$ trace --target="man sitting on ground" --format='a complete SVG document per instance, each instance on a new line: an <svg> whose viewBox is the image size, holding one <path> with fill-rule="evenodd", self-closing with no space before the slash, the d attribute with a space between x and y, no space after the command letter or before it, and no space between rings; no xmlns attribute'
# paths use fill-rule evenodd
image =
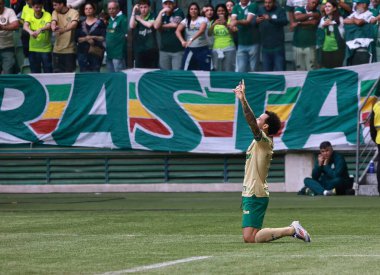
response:
<svg viewBox="0 0 380 275"><path fill-rule="evenodd" d="M346 161L342 155L334 151L330 142L329 141L325 141L320 144L320 153L318 157L312 172L312 178L305 178L304 181L305 186L297 193L300 194L324 195L327 196L337 194L345 194L345 191L350 188L351 181L348 172Z"/></svg>

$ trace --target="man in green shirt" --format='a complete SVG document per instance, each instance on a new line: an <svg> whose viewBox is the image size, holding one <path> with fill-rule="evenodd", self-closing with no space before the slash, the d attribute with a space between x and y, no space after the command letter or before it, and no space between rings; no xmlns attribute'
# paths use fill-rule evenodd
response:
<svg viewBox="0 0 380 275"><path fill-rule="evenodd" d="M129 25L130 28L133 29L133 45L135 64L135 68L158 68L158 49L155 32L154 26L155 16L151 12L150 4L149 0L140 0L138 4L134 6L131 17Z"/></svg>
<svg viewBox="0 0 380 275"><path fill-rule="evenodd" d="M231 28L235 31L237 31L238 37L238 47L236 55L237 69L238 72L249 72L257 70L257 65L259 61L260 42L259 33L258 29L256 25L252 23L255 16L258 8L256 3L252 3L248 0L240 0L240 3L234 6L231 17Z"/></svg>
<svg viewBox="0 0 380 275"><path fill-rule="evenodd" d="M255 116L247 101L245 94L245 86L244 80L233 90L240 101L245 117L254 137L252 142L247 151L246 159L245 172L242 195L242 207L243 213L242 224L243 238L245 243L258 243L269 242L287 236L292 236L303 240L310 243L310 236L306 230L302 227L298 221L293 221L290 226L281 228L262 228L263 221L269 200L269 194L267 182L267 177L273 153L273 135L277 134L281 127L281 122L276 113L267 111L257 118Z"/></svg>
<svg viewBox="0 0 380 275"><path fill-rule="evenodd" d="M128 29L128 22L127 18L120 10L119 4L117 0L111 0L108 4L108 12L110 16L106 32L106 47L107 59L106 57L107 70L110 72L118 72L126 69L125 59L126 51L126 36Z"/></svg>
<svg viewBox="0 0 380 275"><path fill-rule="evenodd" d="M160 69L165 70L180 70L182 63L182 58L184 50L181 43L178 39L175 34L176 29L179 24L185 17L183 11L175 6L174 0L162 0L163 9L159 13L155 20L154 25L155 29L160 32L160 44L159 61Z"/></svg>
<svg viewBox="0 0 380 275"><path fill-rule="evenodd" d="M297 7L294 13L295 21L297 25L294 29L293 44L294 59L295 63L296 70L305 71L309 71L317 68L316 61L316 34L321 15L319 10L317 8L318 4L318 0L308 0L307 5L303 7Z"/></svg>
<svg viewBox="0 0 380 275"><path fill-rule="evenodd" d="M342 190L344 195L345 190L350 188L351 181L349 177L347 165L344 157L340 154L334 151L330 142L329 141L325 141L320 144L320 152L314 166L312 173L312 178L305 178L304 181L305 187L300 190L299 194L323 195L326 196L334 195L338 190Z"/></svg>

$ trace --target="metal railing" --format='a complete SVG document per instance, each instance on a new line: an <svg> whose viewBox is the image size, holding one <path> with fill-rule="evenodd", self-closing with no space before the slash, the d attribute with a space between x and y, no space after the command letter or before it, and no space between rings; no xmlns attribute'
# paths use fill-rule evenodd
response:
<svg viewBox="0 0 380 275"><path fill-rule="evenodd" d="M360 138L363 131L364 126L370 119L370 114L366 119L362 121L362 111L364 107L367 103L374 90L379 84L380 78L378 78L371 88L366 97L359 107L357 117L357 135L356 150L355 173L355 181L353 187L357 196L360 184L362 183L368 169L368 164L371 160L375 160L378 153L376 144L372 140L370 136L370 131L368 131L364 134L363 132L363 144Z"/></svg>

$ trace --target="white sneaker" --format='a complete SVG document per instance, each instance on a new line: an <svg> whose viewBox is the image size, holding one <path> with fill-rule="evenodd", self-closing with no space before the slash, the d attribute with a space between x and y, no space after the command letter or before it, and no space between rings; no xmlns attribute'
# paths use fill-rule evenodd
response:
<svg viewBox="0 0 380 275"><path fill-rule="evenodd" d="M295 235L294 233L293 237L306 241L304 242L311 242L311 239L309 233L303 228L299 222L300 221L293 221L290 226L294 228L295 230Z"/></svg>
<svg viewBox="0 0 380 275"><path fill-rule="evenodd" d="M326 196L332 196L336 195L336 193L335 188L331 190L324 190L323 195Z"/></svg>

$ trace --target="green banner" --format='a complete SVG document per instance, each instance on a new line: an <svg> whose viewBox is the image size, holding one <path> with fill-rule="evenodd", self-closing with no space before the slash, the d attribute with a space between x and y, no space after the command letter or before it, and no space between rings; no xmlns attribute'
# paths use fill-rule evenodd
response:
<svg viewBox="0 0 380 275"><path fill-rule="evenodd" d="M0 143L4 144L33 143L66 146L77 146L210 153L232 153L245 151L252 140L252 134L245 120L241 107L232 90L241 79L245 80L248 100L257 117L266 110L274 111L279 114L283 126L279 134L274 138L275 150L290 149L300 149L317 147L322 140L330 140L335 145L351 145L356 143L356 129L358 108L380 75L378 63L342 68L331 70L318 70L309 72L245 73L145 70L128 70L122 73L7 75L0 76ZM363 118L368 115L376 97L372 96L364 109Z"/></svg>

